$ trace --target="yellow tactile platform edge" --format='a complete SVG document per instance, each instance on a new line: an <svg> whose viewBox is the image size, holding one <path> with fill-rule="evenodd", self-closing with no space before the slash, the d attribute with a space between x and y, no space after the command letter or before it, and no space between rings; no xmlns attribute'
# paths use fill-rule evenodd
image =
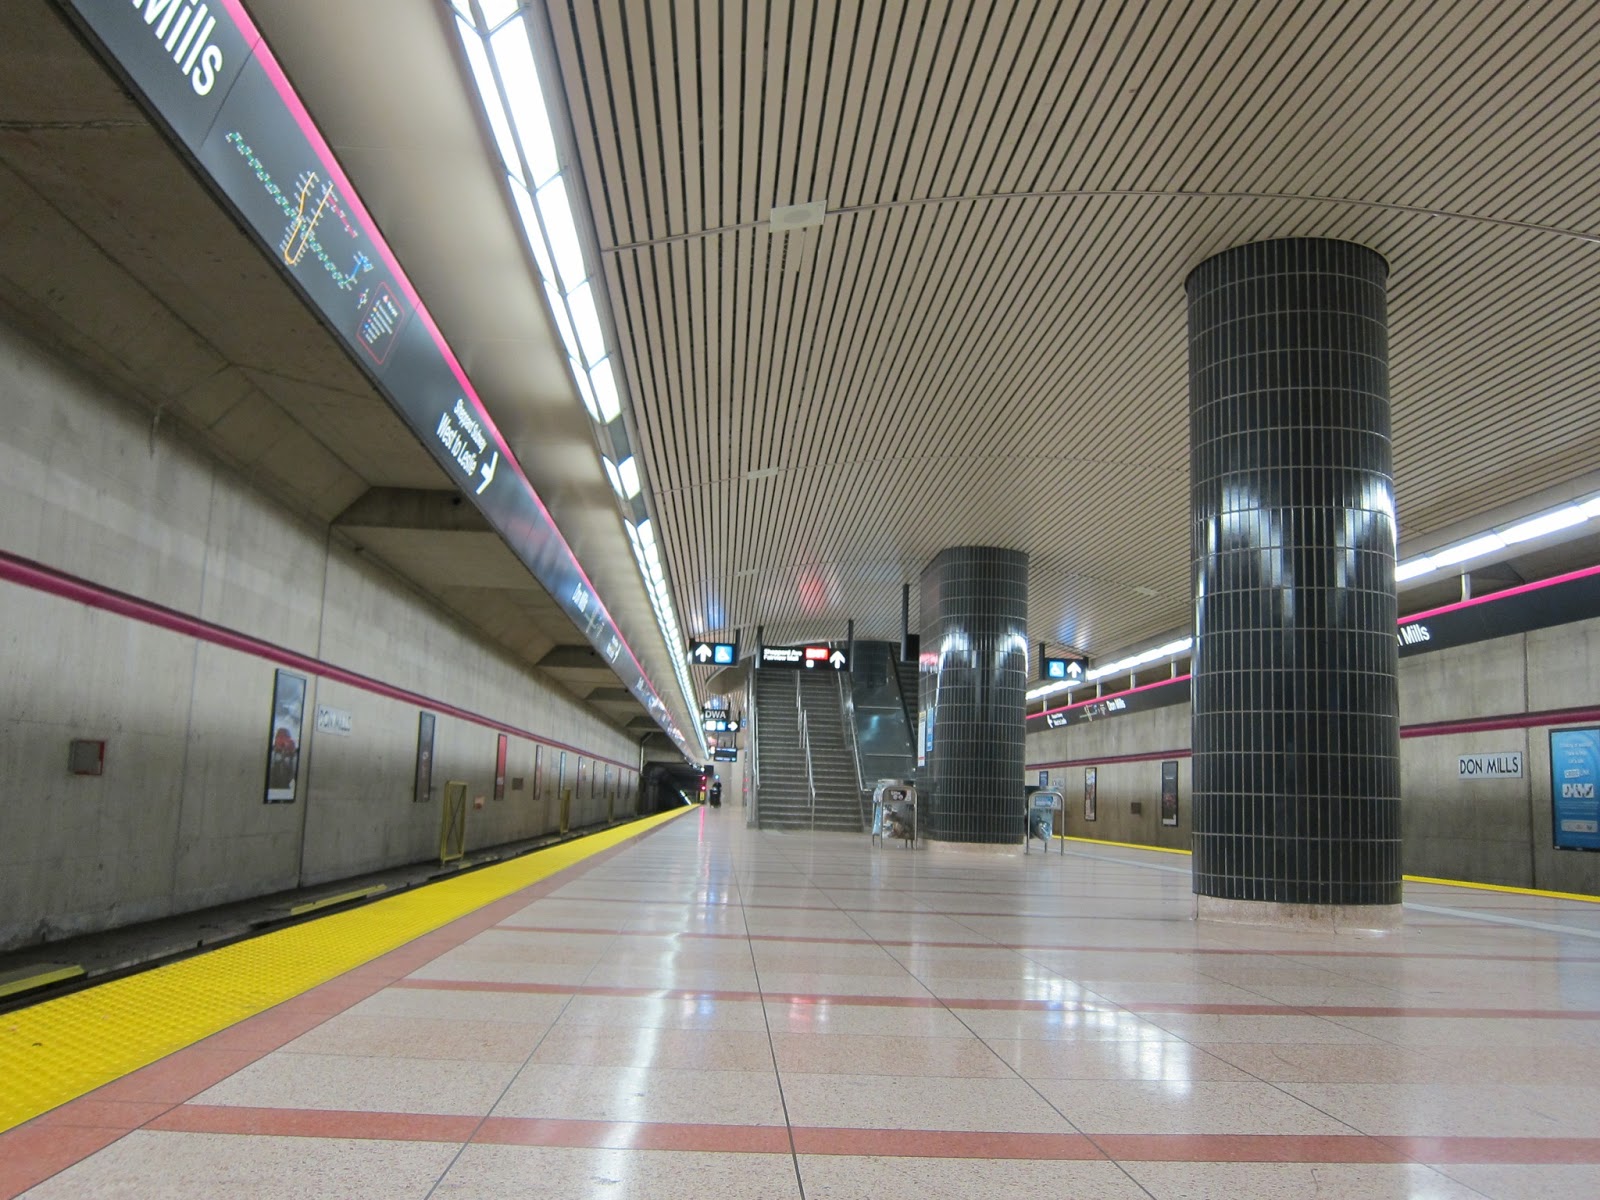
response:
<svg viewBox="0 0 1600 1200"><path fill-rule="evenodd" d="M444 925L692 810L678 809L376 901L368 905L234 943L218 949L0 1016L0 1133L374 959Z"/></svg>

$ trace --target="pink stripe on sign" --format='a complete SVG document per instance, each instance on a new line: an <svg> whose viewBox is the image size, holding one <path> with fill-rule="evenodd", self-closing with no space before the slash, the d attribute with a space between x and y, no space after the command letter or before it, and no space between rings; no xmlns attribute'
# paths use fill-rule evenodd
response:
<svg viewBox="0 0 1600 1200"><path fill-rule="evenodd" d="M1600 564L1546 579L1528 583L1401 617L1398 624L1404 624L1433 617L1444 613L1461 610L1510 597L1547 588L1600 573Z"/></svg>
<svg viewBox="0 0 1600 1200"><path fill-rule="evenodd" d="M285 106L374 245L460 385L463 395L473 400L482 424L500 453L501 471L510 468L546 521L550 531L591 594L600 613L615 628L637 673L645 680L653 696L662 696L640 663L594 585L536 489L532 485L447 340L402 267L281 66L237 0L223 0L229 12L254 41L253 52Z"/></svg>

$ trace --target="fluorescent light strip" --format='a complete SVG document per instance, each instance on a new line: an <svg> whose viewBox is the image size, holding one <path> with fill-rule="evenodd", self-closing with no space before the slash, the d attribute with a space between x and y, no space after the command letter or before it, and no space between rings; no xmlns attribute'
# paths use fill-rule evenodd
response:
<svg viewBox="0 0 1600 1200"><path fill-rule="evenodd" d="M568 293L565 298L579 342L584 352L585 361L591 364L597 364L607 358L606 350L599 313L594 299L590 283L586 281Z"/></svg>
<svg viewBox="0 0 1600 1200"><path fill-rule="evenodd" d="M638 464L636 456L630 455L619 463L616 468L620 481L618 487L619 492L628 500L639 495L641 490L641 483Z"/></svg>
<svg viewBox="0 0 1600 1200"><path fill-rule="evenodd" d="M504 167L524 236L531 250L582 401L594 422L609 426L621 416L621 397L567 185L560 168L553 129L532 50L530 28L522 14L522 0L451 0L469 67ZM695 710L694 693L683 658L675 649L682 642L658 545L648 519L635 525L623 518L688 711ZM626 511L645 488L640 465L632 454L618 465L602 452L603 468ZM471 14L475 6L482 14L486 28L481 33Z"/></svg>
<svg viewBox="0 0 1600 1200"><path fill-rule="evenodd" d="M1405 582L1437 571L1501 553L1514 545L1550 535L1600 518L1600 494L1553 508L1422 555L1413 556L1396 564L1396 582ZM1166 658L1176 658L1192 649L1192 638L1185 638L1147 652L1098 667L1085 673L1085 683L1126 672L1143 665ZM1078 685L1058 682L1025 693L1028 700L1038 699Z"/></svg>
<svg viewBox="0 0 1600 1200"><path fill-rule="evenodd" d="M563 177L559 175L538 189L535 197L563 287L570 293L588 277L582 246Z"/></svg>
<svg viewBox="0 0 1600 1200"><path fill-rule="evenodd" d="M512 175L507 177L510 184L527 243L533 251L542 281L554 281L556 271L541 228L534 199L521 180Z"/></svg>
<svg viewBox="0 0 1600 1200"><path fill-rule="evenodd" d="M525 21L519 17L503 26L490 37L490 46L500 77L509 113L535 186L557 173L560 167Z"/></svg>
<svg viewBox="0 0 1600 1200"><path fill-rule="evenodd" d="M494 29L496 25L517 13L521 6L523 0L480 0L480 5L484 14L489 29Z"/></svg>
<svg viewBox="0 0 1600 1200"><path fill-rule="evenodd" d="M581 349L576 333L573 327L565 301L554 282L547 280L544 285L557 328L558 333L570 357L576 362L580 361Z"/></svg>
<svg viewBox="0 0 1600 1200"><path fill-rule="evenodd" d="M1405 582L1437 571L1501 553L1512 545L1542 537L1600 518L1600 494L1579 501L1558 506L1450 545L1400 561L1396 567L1396 582Z"/></svg>
<svg viewBox="0 0 1600 1200"><path fill-rule="evenodd" d="M519 180L523 178L521 159L513 131L494 78L484 41L472 26L458 18L458 27L471 72L505 168L512 177Z"/></svg>
<svg viewBox="0 0 1600 1200"><path fill-rule="evenodd" d="M608 424L619 416L621 411L620 400L609 356L594 364L589 371L589 380L593 391L600 422Z"/></svg>

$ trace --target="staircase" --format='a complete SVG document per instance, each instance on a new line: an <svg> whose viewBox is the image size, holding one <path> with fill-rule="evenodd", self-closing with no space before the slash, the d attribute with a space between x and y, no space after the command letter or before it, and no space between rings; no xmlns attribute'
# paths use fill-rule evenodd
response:
<svg viewBox="0 0 1600 1200"><path fill-rule="evenodd" d="M778 670L755 671L755 701L760 775L758 799L759 827L765 829L811 828L811 805L804 754L800 742L797 696L799 676L793 672Z"/></svg>
<svg viewBox="0 0 1600 1200"><path fill-rule="evenodd" d="M813 776L816 790L815 829L859 833L865 829L861 795L853 751L846 737L841 699L841 681L836 671L807 671L800 676L801 699L807 714Z"/></svg>
<svg viewBox="0 0 1600 1200"><path fill-rule="evenodd" d="M917 662L906 662L895 656L895 668L907 714L908 724L912 731L914 741L917 734L920 703L919 696L919 668Z"/></svg>
<svg viewBox="0 0 1600 1200"><path fill-rule="evenodd" d="M864 824L853 753L846 739L841 708L840 681L833 670L797 672L770 670L756 673L755 701L760 773L757 822L762 829L808 829L861 833ZM801 741L798 700L805 705L811 755L810 765L816 791L814 808L809 784L805 748Z"/></svg>

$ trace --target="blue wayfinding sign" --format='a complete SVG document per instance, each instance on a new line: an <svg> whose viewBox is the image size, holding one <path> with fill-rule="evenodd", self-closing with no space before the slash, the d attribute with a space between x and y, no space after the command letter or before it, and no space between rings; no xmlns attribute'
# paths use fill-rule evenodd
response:
<svg viewBox="0 0 1600 1200"><path fill-rule="evenodd" d="M1554 844L1556 848L1600 850L1600 728L1551 731L1550 735L1551 771Z"/></svg>

